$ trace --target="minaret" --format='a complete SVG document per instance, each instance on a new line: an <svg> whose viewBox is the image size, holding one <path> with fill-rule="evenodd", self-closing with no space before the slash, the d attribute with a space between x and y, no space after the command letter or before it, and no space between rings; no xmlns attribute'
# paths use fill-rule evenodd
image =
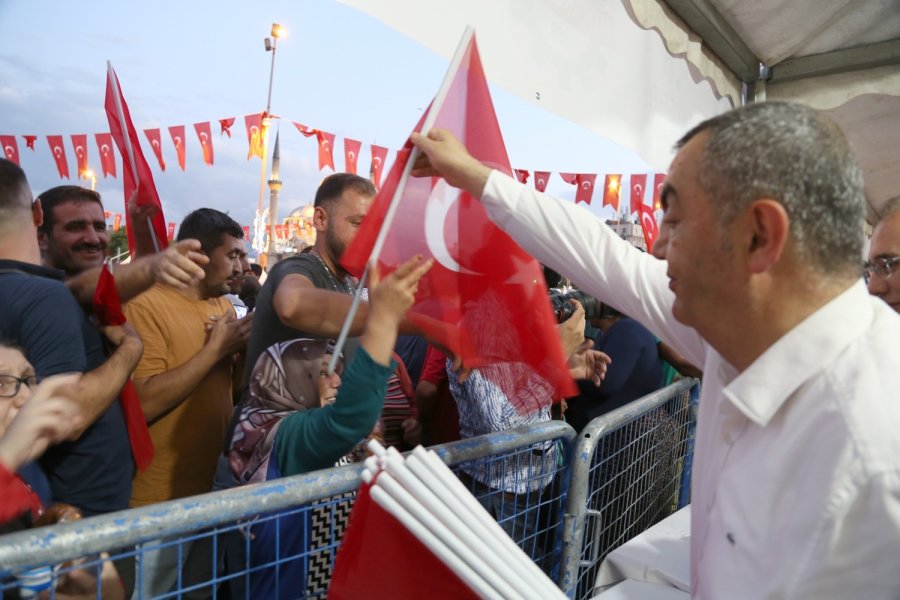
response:
<svg viewBox="0 0 900 600"><path fill-rule="evenodd" d="M276 139L272 159L272 164L271 179L267 181L270 192L269 219L269 230L270 234L268 248L269 248L268 265L270 267L274 265L277 260L277 252L276 243L277 239L275 226L278 222L278 198L279 192L282 186L282 182L279 178L280 164L280 147L279 142L280 126L276 133Z"/></svg>

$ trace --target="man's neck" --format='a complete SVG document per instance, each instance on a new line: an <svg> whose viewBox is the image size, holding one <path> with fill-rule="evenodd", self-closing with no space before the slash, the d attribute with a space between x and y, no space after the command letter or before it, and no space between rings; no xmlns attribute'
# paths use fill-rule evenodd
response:
<svg viewBox="0 0 900 600"><path fill-rule="evenodd" d="M337 260L332 257L325 246L317 243L314 247L315 252L321 259L326 266L338 280L342 280L347 274L345 270L340 265Z"/></svg>
<svg viewBox="0 0 900 600"><path fill-rule="evenodd" d="M782 286L760 291L755 307L744 311L731 327L720 329L714 341L713 335L705 338L726 360L741 373L780 339L813 314L855 284L855 280L820 282L817 286L800 287L795 280ZM722 319L722 326L727 319Z"/></svg>
<svg viewBox="0 0 900 600"><path fill-rule="evenodd" d="M32 229L30 234L5 236L0 242L0 258L36 265L42 265L40 251L34 231Z"/></svg>

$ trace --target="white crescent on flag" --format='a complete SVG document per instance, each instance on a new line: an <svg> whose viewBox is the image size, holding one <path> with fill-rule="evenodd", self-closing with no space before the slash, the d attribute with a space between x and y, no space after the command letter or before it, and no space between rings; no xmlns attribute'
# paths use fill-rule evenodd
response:
<svg viewBox="0 0 900 600"><path fill-rule="evenodd" d="M259 135L259 129L257 126L253 125L250 128L251 137L255 137Z"/></svg>
<svg viewBox="0 0 900 600"><path fill-rule="evenodd" d="M436 261L445 268L451 271L473 275L478 274L462 266L452 257L446 243L444 228L446 217L453 205L458 199L461 193L457 190L450 187L442 178L433 189L426 203L425 220L425 237L427 246Z"/></svg>
<svg viewBox="0 0 900 600"><path fill-rule="evenodd" d="M536 182L537 186L539 189L543 189L545 185L545 180L541 178L538 178Z"/></svg>
<svg viewBox="0 0 900 600"><path fill-rule="evenodd" d="M590 189L591 185L592 184L588 181L584 181L583 183L582 181L582 189L586 190Z"/></svg>
<svg viewBox="0 0 900 600"><path fill-rule="evenodd" d="M208 136L205 132L201 132L200 135L201 144L205 145L207 144Z"/></svg>
<svg viewBox="0 0 900 600"><path fill-rule="evenodd" d="M178 147L181 145L181 140L180 136L174 136L174 142L177 148Z"/></svg>
<svg viewBox="0 0 900 600"><path fill-rule="evenodd" d="M160 145L158 141L156 140L152 140L151 143L154 149L159 148Z"/></svg>
<svg viewBox="0 0 900 600"><path fill-rule="evenodd" d="M15 150L12 146L8 145L4 147L4 151L8 159L12 160L14 158L15 154Z"/></svg>
<svg viewBox="0 0 900 600"><path fill-rule="evenodd" d="M382 160L380 157L376 156L373 158L373 162L376 167L380 167L382 162Z"/></svg>
<svg viewBox="0 0 900 600"><path fill-rule="evenodd" d="M643 194L643 188L641 184L637 182L634 186L635 194L640 198L642 198Z"/></svg>
<svg viewBox="0 0 900 600"><path fill-rule="evenodd" d="M53 148L53 152L56 157L60 157L63 153L62 147L58 146L54 146Z"/></svg>
<svg viewBox="0 0 900 600"><path fill-rule="evenodd" d="M103 144L101 147L101 151L104 156L107 156L110 150L110 148L107 144Z"/></svg>
<svg viewBox="0 0 900 600"><path fill-rule="evenodd" d="M356 157L355 158L355 154L353 151L349 151L351 152L348 152L349 159L352 161L354 161Z"/></svg>
<svg viewBox="0 0 900 600"><path fill-rule="evenodd" d="M79 158L83 157L84 151L83 147L81 145L77 145L79 146L76 146L76 154Z"/></svg>

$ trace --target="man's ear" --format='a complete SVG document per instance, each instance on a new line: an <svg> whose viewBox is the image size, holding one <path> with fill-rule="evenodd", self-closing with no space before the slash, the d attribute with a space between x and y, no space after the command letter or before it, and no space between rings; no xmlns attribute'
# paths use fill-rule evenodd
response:
<svg viewBox="0 0 900 600"><path fill-rule="evenodd" d="M40 228L43 224L44 219L44 215L42 207L41 201L39 198L33 201L32 208L34 226Z"/></svg>
<svg viewBox="0 0 900 600"><path fill-rule="evenodd" d="M320 206L314 208L313 219L313 224L315 228L318 232L324 232L327 228L328 218L328 214L325 208Z"/></svg>
<svg viewBox="0 0 900 600"><path fill-rule="evenodd" d="M771 199L760 199L752 203L748 209L747 224L750 229L750 239L748 249L748 268L751 273L761 273L768 270L781 260L787 244L790 230L790 220L785 209L781 203Z"/></svg>

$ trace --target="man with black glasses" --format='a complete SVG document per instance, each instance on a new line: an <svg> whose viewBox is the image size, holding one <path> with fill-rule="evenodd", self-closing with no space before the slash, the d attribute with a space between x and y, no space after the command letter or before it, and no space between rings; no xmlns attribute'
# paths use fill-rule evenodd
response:
<svg viewBox="0 0 900 600"><path fill-rule="evenodd" d="M895 273L900 267L900 195L889 201L883 210L880 221L875 227L871 241L868 260L865 266L865 276L870 294L879 297L889 304L894 310L900 313L900 275Z"/></svg>

